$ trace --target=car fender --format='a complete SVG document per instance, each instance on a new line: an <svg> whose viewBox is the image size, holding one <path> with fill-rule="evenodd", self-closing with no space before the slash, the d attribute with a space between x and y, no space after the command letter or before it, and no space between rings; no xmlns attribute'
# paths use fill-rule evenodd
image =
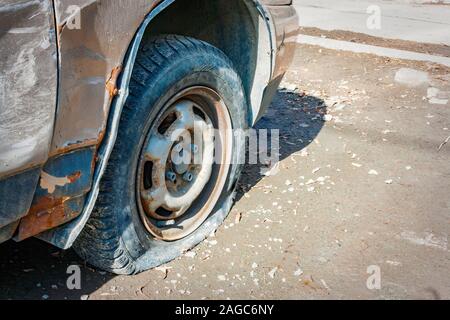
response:
<svg viewBox="0 0 450 320"><path fill-rule="evenodd" d="M88 193L84 208L78 218L62 226L40 234L39 238L63 249L67 249L71 247L85 226L94 208L99 192L99 186L115 144L122 110L129 93L128 88L137 54L142 40L148 26L153 19L177 0L163 0L154 2L144 20L140 25L132 40L122 64L117 66L111 71L111 75L106 82L105 103L104 113L107 113L105 127L98 132L98 140L92 141L78 138L66 140L61 144L57 142L53 142L53 152L56 154L91 144L98 144L97 161L94 172L92 188ZM258 0L243 0L256 11L260 19L260 26L264 34L262 38L269 51L267 57L269 63L260 64L266 67L257 74L259 78L251 97L253 108L256 115L263 98L265 86L269 83L274 69L275 55L275 34L273 33L274 25L270 15ZM57 129L64 130L63 126L57 120L55 138L60 142L63 135ZM84 2L89 7L95 0L87 1L77 0ZM59 113L63 111L59 107ZM60 24L60 28L65 27Z"/></svg>

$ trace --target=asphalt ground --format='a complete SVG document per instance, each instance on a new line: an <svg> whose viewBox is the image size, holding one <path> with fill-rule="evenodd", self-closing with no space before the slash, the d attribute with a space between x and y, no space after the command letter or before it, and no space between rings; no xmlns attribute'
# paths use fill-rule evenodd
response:
<svg viewBox="0 0 450 320"><path fill-rule="evenodd" d="M64 252L33 238L21 243L8 242L0 247L0 299L335 299L450 299L450 256L448 246L450 207L450 140L449 69L435 64L391 59L370 55L324 49L316 46L299 45L296 57L283 85L266 116L257 125L258 129L280 129L280 154L279 171L267 176L265 164L247 166L240 183L237 201L224 225L206 241L184 256L160 268L129 277L112 275L86 266L72 250ZM72 265L81 265L81 290L69 290L67 268Z"/></svg>

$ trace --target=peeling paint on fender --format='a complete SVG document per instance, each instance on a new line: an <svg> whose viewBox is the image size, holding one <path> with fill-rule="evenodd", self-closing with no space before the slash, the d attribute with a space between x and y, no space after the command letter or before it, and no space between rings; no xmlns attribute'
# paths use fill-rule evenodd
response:
<svg viewBox="0 0 450 320"><path fill-rule="evenodd" d="M119 76L122 69L122 66L118 66L113 69L109 78L106 83L106 89L109 93L110 98L112 98L118 94L117 81Z"/></svg>
<svg viewBox="0 0 450 320"><path fill-rule="evenodd" d="M56 187L63 187L78 180L81 176L81 172L77 172L70 176L60 178L52 176L51 175L44 172L42 172L41 175L40 186L43 190L47 190L50 194L54 193L56 189Z"/></svg>

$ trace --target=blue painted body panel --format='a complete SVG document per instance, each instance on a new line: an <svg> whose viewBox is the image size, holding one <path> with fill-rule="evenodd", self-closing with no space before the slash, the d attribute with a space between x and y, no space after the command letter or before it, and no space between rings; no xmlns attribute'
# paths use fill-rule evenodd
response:
<svg viewBox="0 0 450 320"><path fill-rule="evenodd" d="M26 216L21 219L17 233L14 239L20 241L39 234L50 229L57 227L74 219L79 216L84 207L85 197L86 193L91 189L96 148L86 148L72 152L50 159L40 173L41 177L35 192L31 206Z"/></svg>
<svg viewBox="0 0 450 320"><path fill-rule="evenodd" d="M0 228L4 227L18 220L27 214L31 204L34 195L41 171L39 167L13 176L0 180Z"/></svg>
<svg viewBox="0 0 450 320"><path fill-rule="evenodd" d="M51 197L55 199L64 197L69 198L76 197L89 191L91 186L92 180L93 163L96 151L95 148L86 148L50 159L48 163L43 167L43 172L54 177L60 178L63 177L72 177L73 181L62 186L56 186L55 191L51 193L46 189L42 189L42 183L37 187L33 203L33 205L39 202L42 197Z"/></svg>

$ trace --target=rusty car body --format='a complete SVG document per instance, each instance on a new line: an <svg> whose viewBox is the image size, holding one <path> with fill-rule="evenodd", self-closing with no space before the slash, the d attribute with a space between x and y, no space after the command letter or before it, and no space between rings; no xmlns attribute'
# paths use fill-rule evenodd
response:
<svg viewBox="0 0 450 320"><path fill-rule="evenodd" d="M37 237L63 249L70 248L84 227L95 205L99 190L99 184L114 146L123 105L128 95L128 86L136 55L143 40L151 34L172 33L190 36L207 42L221 49L231 60L239 71L250 105L249 124L254 125L270 102L293 56L298 26L297 16L290 0L23 0L0 0L0 243L13 238L17 241Z"/></svg>

